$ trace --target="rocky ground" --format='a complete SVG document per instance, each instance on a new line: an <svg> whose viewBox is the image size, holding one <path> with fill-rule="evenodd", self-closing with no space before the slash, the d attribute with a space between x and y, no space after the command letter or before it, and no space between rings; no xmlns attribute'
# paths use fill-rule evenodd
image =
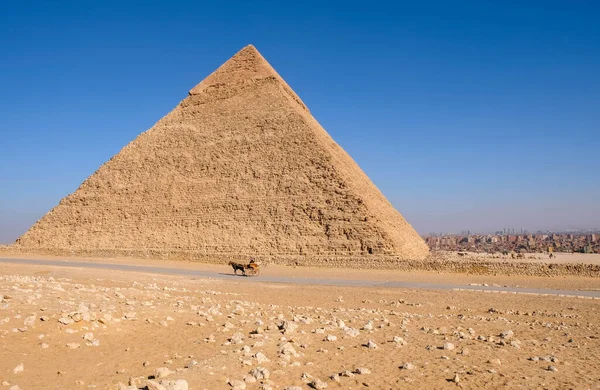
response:
<svg viewBox="0 0 600 390"><path fill-rule="evenodd" d="M468 292L423 291L395 289L308 286L240 282L95 270L3 264L0 274L0 383L8 389L72 389L83 388L114 389L307 389L340 388L344 389L453 388L522 388L575 389L600 388L600 320L598 300L576 298Z"/></svg>

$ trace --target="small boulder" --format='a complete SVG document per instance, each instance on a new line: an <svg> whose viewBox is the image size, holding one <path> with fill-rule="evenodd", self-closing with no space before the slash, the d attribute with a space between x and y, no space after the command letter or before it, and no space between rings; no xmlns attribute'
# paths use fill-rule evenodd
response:
<svg viewBox="0 0 600 390"><path fill-rule="evenodd" d="M310 387L314 389L324 389L328 387L327 383L324 382L318 379L315 379L308 384L309 386Z"/></svg>
<svg viewBox="0 0 600 390"><path fill-rule="evenodd" d="M187 381L182 379L177 379L179 380L164 380L160 381L160 383L165 389L166 390L188 390L189 388Z"/></svg>
<svg viewBox="0 0 600 390"><path fill-rule="evenodd" d="M238 380L229 380L228 383L232 388L234 390L245 390L246 388L246 383L242 381Z"/></svg>
<svg viewBox="0 0 600 390"><path fill-rule="evenodd" d="M165 378L173 373L169 368L165 367L160 367L155 370L154 376L156 379Z"/></svg>
<svg viewBox="0 0 600 390"><path fill-rule="evenodd" d="M287 321L283 321L279 328L285 334L287 334L294 333L298 327L298 324L293 321L289 321L285 320Z"/></svg>
<svg viewBox="0 0 600 390"><path fill-rule="evenodd" d="M14 375L15 374L19 374L23 372L24 370L24 365L25 364L21 363L20 364L16 366L13 370Z"/></svg>
<svg viewBox="0 0 600 390"><path fill-rule="evenodd" d="M500 336L503 339L509 339L513 337L514 333L512 330L506 330L501 333Z"/></svg>
<svg viewBox="0 0 600 390"><path fill-rule="evenodd" d="M243 336L242 334L238 332L239 333L234 333L230 339L230 342L233 344L242 344L243 342Z"/></svg>
<svg viewBox="0 0 600 390"><path fill-rule="evenodd" d="M250 371L251 375L258 380L269 379L270 375L270 373L268 369L261 367L257 367Z"/></svg>
<svg viewBox="0 0 600 390"><path fill-rule="evenodd" d="M166 390L166 389L163 385L156 381L152 380L149 380L145 382L146 387L144 387L148 390Z"/></svg>
<svg viewBox="0 0 600 390"><path fill-rule="evenodd" d="M270 361L265 354L261 352L257 352L254 356L257 361L259 364L262 363L270 362Z"/></svg>

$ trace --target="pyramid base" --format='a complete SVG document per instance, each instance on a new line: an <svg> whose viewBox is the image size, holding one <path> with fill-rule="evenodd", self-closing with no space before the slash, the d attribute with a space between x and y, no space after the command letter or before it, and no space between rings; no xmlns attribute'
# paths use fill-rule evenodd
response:
<svg viewBox="0 0 600 390"><path fill-rule="evenodd" d="M404 259L398 256L382 255L348 256L316 255L264 255L252 253L242 254L208 254L191 251L181 251L146 249L92 249L31 248L17 245L6 246L4 252L9 253L34 254L38 255L93 258L123 258L178 261L185 261L210 264L226 264L231 261L245 262L252 258L265 264L273 264L287 266L321 267L340 268L371 269L402 269L406 270L417 269L411 266L407 267L405 263L427 261L423 259Z"/></svg>

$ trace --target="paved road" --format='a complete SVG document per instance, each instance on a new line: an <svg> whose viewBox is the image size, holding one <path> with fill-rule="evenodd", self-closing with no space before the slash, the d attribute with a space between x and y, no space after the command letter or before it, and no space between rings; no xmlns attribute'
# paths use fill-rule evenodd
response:
<svg viewBox="0 0 600 390"><path fill-rule="evenodd" d="M234 280L238 282L261 282L340 286L360 286L438 290L457 290L513 293L572 296L600 298L600 291L576 290L562 290L490 286L481 286L400 281L355 280L337 279L303 278L299 278L280 276L262 276L246 278L227 273L220 273L212 271L157 267L120 264L83 262L64 260L42 260L1 258L0 263L13 263L25 265L37 265L100 269L123 271L196 277L229 280Z"/></svg>

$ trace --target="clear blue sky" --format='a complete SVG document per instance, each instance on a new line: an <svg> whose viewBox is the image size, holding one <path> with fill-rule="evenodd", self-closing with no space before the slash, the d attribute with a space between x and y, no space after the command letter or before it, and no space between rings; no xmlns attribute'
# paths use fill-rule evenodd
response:
<svg viewBox="0 0 600 390"><path fill-rule="evenodd" d="M294 89L333 138L347 150L397 208L419 232L499 229L504 228L600 228L600 2L591 1L431 1L427 2L277 1L109 1L4 1L0 14L0 242L11 242L120 149L177 105L190 89L242 47L252 42Z"/></svg>

